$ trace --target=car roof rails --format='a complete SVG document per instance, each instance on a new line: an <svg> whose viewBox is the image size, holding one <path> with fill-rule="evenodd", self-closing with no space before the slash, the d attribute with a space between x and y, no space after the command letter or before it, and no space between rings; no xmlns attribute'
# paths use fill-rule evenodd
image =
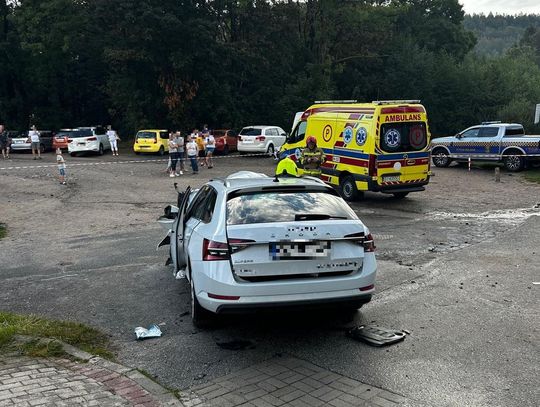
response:
<svg viewBox="0 0 540 407"><path fill-rule="evenodd" d="M313 104L345 104L358 103L358 101L356 100L317 100L313 102L315 103Z"/></svg>
<svg viewBox="0 0 540 407"><path fill-rule="evenodd" d="M377 105L396 104L417 104L421 103L421 100L375 100L377 101L372 101L372 103Z"/></svg>
<svg viewBox="0 0 540 407"><path fill-rule="evenodd" d="M499 124L503 123L501 122L503 121L485 121L480 124L482 125L498 124Z"/></svg>

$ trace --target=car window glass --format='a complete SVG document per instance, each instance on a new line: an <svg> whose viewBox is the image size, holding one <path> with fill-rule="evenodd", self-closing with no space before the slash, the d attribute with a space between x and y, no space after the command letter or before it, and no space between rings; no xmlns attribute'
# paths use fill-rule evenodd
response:
<svg viewBox="0 0 540 407"><path fill-rule="evenodd" d="M297 126L290 136L289 139L289 143L296 143L301 141L304 139L307 126L307 122L305 121L300 121Z"/></svg>
<svg viewBox="0 0 540 407"><path fill-rule="evenodd" d="M519 136L524 135L524 128L522 127L507 127L505 130L505 136Z"/></svg>
<svg viewBox="0 0 540 407"><path fill-rule="evenodd" d="M478 134L478 137L496 137L498 134L499 128L497 127L485 127L481 128Z"/></svg>
<svg viewBox="0 0 540 407"><path fill-rule="evenodd" d="M470 129L466 131L461 134L462 138L468 138L477 137L479 132L479 128L473 128L475 129Z"/></svg>
<svg viewBox="0 0 540 407"><path fill-rule="evenodd" d="M381 128L380 145L382 150L391 153L423 150L427 145L427 135L426 124L423 122L404 122L400 123L387 123L382 125Z"/></svg>
<svg viewBox="0 0 540 407"><path fill-rule="evenodd" d="M253 128L247 127L249 128L244 128L241 130L240 135L251 136L257 136L261 135L261 129L259 128Z"/></svg>
<svg viewBox="0 0 540 407"><path fill-rule="evenodd" d="M214 211L215 205L217 198L217 192L212 188L210 188L209 193L208 193L206 198L202 205L203 209L202 214L200 219L205 223L209 223L211 221Z"/></svg>
<svg viewBox="0 0 540 407"><path fill-rule="evenodd" d="M209 186L203 186L195 197L193 201L188 209L186 216L186 220L192 217L199 219L203 219L202 218L204 212L204 208L203 204L209 192Z"/></svg>
<svg viewBox="0 0 540 407"><path fill-rule="evenodd" d="M166 132L160 132L160 138L163 139L168 139L168 133Z"/></svg>
<svg viewBox="0 0 540 407"><path fill-rule="evenodd" d="M263 191L265 192L234 196L227 201L227 225L282 222L294 222L296 215L317 214L347 219L357 219L355 212L340 198L328 192L281 192Z"/></svg>

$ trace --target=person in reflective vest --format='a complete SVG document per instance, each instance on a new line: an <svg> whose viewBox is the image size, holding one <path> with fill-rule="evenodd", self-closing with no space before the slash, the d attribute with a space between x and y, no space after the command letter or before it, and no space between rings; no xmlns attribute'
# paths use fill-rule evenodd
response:
<svg viewBox="0 0 540 407"><path fill-rule="evenodd" d="M279 162L276 168L275 175L277 176L281 176L298 177L298 171L296 163L289 157L286 157Z"/></svg>
<svg viewBox="0 0 540 407"><path fill-rule="evenodd" d="M320 177L321 173L321 164L325 162L325 156L322 150L317 147L316 138L313 136L308 136L306 143L306 147L302 151L300 159L300 162L303 166L305 176L306 175L317 177Z"/></svg>

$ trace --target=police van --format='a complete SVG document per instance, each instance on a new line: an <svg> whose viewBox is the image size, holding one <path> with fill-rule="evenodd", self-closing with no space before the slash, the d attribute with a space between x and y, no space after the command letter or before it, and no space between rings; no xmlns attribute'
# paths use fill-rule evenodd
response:
<svg viewBox="0 0 540 407"><path fill-rule="evenodd" d="M402 198L411 192L423 191L430 178L430 134L426 111L418 100L393 100L391 101L374 101L370 103L358 103L354 101L318 101L297 117L293 129L280 151L280 158L289 157L298 163L301 172L301 165L298 160L309 136L314 136L317 140L317 145L325 152L326 160L322 165L322 180L339 188L344 198L350 201L362 198L364 190L392 194L397 198Z"/></svg>

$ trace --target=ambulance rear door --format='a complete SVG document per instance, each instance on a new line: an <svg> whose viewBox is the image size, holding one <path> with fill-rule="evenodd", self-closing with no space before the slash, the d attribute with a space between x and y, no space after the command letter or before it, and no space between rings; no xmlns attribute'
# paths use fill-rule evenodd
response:
<svg viewBox="0 0 540 407"><path fill-rule="evenodd" d="M429 131L425 114L395 114L382 117L379 133L377 161L377 171L378 183L381 188L396 186L400 185L404 187L427 183L429 179Z"/></svg>

